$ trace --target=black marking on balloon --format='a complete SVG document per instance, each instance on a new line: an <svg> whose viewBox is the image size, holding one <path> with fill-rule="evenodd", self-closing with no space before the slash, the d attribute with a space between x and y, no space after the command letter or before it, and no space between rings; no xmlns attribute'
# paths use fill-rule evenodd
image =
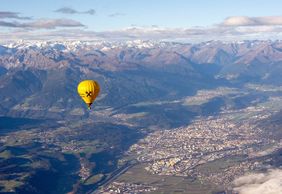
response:
<svg viewBox="0 0 282 194"><path fill-rule="evenodd" d="M86 97L90 97L92 94L91 90L90 92L86 92Z"/></svg>

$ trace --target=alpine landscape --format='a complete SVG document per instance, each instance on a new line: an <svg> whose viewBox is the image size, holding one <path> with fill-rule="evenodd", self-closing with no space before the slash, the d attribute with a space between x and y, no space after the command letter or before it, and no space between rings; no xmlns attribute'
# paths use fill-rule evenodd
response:
<svg viewBox="0 0 282 194"><path fill-rule="evenodd" d="M0 194L49 194L156 193L217 194L281 194L282 158L282 38L279 38L282 24L281 16L260 17L234 16L212 27L187 29L153 27L139 27L134 25L122 31L106 30L92 33L78 23L74 23L74 18L48 21L44 19L29 18L21 16L19 12L0 11L0 39ZM100 86L100 92L90 111L77 93L77 86L82 80L95 79ZM50 7L51 13L80 18L82 22L87 24L86 17L103 17L101 9L109 9L106 5L99 8L99 4L97 0L97 9L90 10L66 7L56 10L60 5ZM112 20L123 17L124 22L131 12L124 10L107 16ZM159 2L161 11L169 1ZM66 28L66 38L57 28ZM67 28L82 28L69 33ZM6 1L7 10L13 6ZM275 38L266 33L277 33Z"/></svg>

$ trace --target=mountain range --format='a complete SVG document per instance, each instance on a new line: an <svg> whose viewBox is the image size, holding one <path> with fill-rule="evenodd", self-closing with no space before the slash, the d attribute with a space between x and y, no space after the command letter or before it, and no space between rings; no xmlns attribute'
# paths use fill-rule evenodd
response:
<svg viewBox="0 0 282 194"><path fill-rule="evenodd" d="M96 79L101 85L101 93L95 104L97 109L105 107L112 107L116 108L148 100L171 100L195 94L199 89L223 86L239 86L246 83L257 83L281 85L282 61L282 41L252 41L230 42L211 41L197 44L166 42L158 42L137 40L120 43L121 42L14 42L0 46L0 102L0 115L4 116L58 118L80 116L84 114L84 105L76 93L76 86L82 79Z"/></svg>
<svg viewBox="0 0 282 194"><path fill-rule="evenodd" d="M29 42L23 41L4 44L0 45L0 141L0 165L3 169L0 173L0 192L15 189L20 193L65 193L71 191L75 193L86 193L96 188L115 173L126 159L126 152L130 146L152 132L185 126L198 116L212 116L235 109L250 109L250 115L241 113L236 117L252 116L252 110L257 107L270 106L269 111L279 109L276 102L280 102L282 79L282 41L252 41L230 42L211 41L197 44L169 42L137 41L119 42L68 41L62 42ZM99 82L101 91L93 106L90 112L77 93L77 84L84 79L93 79ZM281 137L281 111L263 121L258 125L267 131L266 136ZM277 159L272 162L278 165L282 162ZM67 182L64 177L69 177Z"/></svg>

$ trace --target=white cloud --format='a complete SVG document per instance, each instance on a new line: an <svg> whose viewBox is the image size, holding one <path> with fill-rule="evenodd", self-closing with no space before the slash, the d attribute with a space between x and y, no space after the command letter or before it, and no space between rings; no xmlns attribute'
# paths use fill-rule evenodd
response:
<svg viewBox="0 0 282 194"><path fill-rule="evenodd" d="M282 25L282 16L275 16L257 17L238 16L232 16L234 17L229 17L224 20L222 24L222 25L227 26L264 26L262 25L269 26L278 25Z"/></svg>
<svg viewBox="0 0 282 194"><path fill-rule="evenodd" d="M0 21L0 26L4 27L17 28L21 28L40 29L54 29L58 27L83 27L84 25L77 21L69 19L40 19L30 22L25 22L23 23L15 21L9 22L4 21Z"/></svg>
<svg viewBox="0 0 282 194"><path fill-rule="evenodd" d="M13 40L11 39L44 40L48 39L57 40L96 40L119 41L140 39L147 40L172 41L187 42L200 42L214 40L232 41L236 40L257 39L282 39L282 27L274 27L276 28L258 26L254 27L221 27L199 28L163 28L155 26L145 27L131 27L118 30L97 32L81 28L77 29L66 29L66 27L84 27L79 22L54 20L41 20L30 23L23 28L19 27L9 33L4 31L0 32L0 39ZM56 28L63 27L64 29L60 30ZM2 25L13 25L6 23Z"/></svg>
<svg viewBox="0 0 282 194"><path fill-rule="evenodd" d="M250 174L237 178L234 182L234 190L240 194L282 194L282 170L280 169L271 169L273 170L269 170L265 173Z"/></svg>
<svg viewBox="0 0 282 194"><path fill-rule="evenodd" d="M116 13L112 13L107 16L111 17L114 17L125 16L126 14L118 12L114 12Z"/></svg>
<svg viewBox="0 0 282 194"><path fill-rule="evenodd" d="M3 19L18 19L27 20L32 18L29 17L23 17L18 15L20 14L16 12L4 11L0 11L0 18Z"/></svg>
<svg viewBox="0 0 282 194"><path fill-rule="evenodd" d="M279 24L279 17L263 17L263 19L257 20L251 19L247 17L231 17L225 20L222 25L215 25L208 27L176 28L168 28L155 25L149 26L131 26L127 28L116 30L101 31L87 30L84 25L78 21L67 19L40 19L29 22L9 21L10 22L0 20L0 26L10 32L7 36L5 31L0 32L0 39L30 39L49 39L50 37L55 40L75 39L80 40L103 40L116 41L140 39L147 40L173 41L186 42L200 42L214 40L230 41L249 40L282 39L282 25L270 25L271 24ZM258 25L258 21L265 24L268 22L268 25ZM55 30L53 29L63 28L63 30ZM74 30L73 27L78 27L79 29ZM19 33L20 29L24 30ZM28 33L24 32L28 29ZM18 29L16 31L11 29ZM268 21L267 18L271 18ZM43 38L43 32L45 36Z"/></svg>
<svg viewBox="0 0 282 194"><path fill-rule="evenodd" d="M84 26L84 25L77 21L69 19L39 19L39 20L32 22L24 24L28 27L35 28L52 29L59 27L80 27Z"/></svg>
<svg viewBox="0 0 282 194"><path fill-rule="evenodd" d="M55 12L56 12L64 14L86 14L93 15L97 12L93 9L90 9L86 11L78 11L72 8L68 7L63 7L54 11Z"/></svg>

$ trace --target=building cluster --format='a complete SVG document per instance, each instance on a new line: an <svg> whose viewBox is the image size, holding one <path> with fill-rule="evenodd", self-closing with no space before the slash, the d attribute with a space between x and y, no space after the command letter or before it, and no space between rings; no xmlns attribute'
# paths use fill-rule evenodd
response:
<svg viewBox="0 0 282 194"><path fill-rule="evenodd" d="M251 169L254 169L256 165L254 163L245 161L235 165L230 166L223 170L218 172L200 172L196 170L195 169L196 172L195 173L198 179L201 183L211 182L218 185L223 185L228 186L234 179L234 177L239 177L243 175L248 171Z"/></svg>
<svg viewBox="0 0 282 194"><path fill-rule="evenodd" d="M149 135L144 139L133 145L128 152L129 155L136 155L139 162L146 163L146 170L153 174L165 175L189 176L193 175L197 177L202 181L207 180L220 185L229 183L235 176L239 175L253 167L252 161L250 160L243 163L238 162L238 164L226 169L220 173L213 173L203 174L197 171L197 167L220 159L227 159L234 156L251 155L255 152L258 146L265 146L274 143L265 134L263 130L257 127L256 122L271 115L262 108L247 108L245 109L221 112L218 116L203 117L196 120L187 127L183 127L171 130L157 131Z"/></svg>
<svg viewBox="0 0 282 194"><path fill-rule="evenodd" d="M157 190L157 188L150 186L142 184L134 184L132 183L116 182L117 181L113 182L109 185L105 187L100 189L98 192L98 194L114 194L118 193L127 194L136 194L150 192Z"/></svg>
<svg viewBox="0 0 282 194"><path fill-rule="evenodd" d="M79 176L80 176L82 181L86 180L89 176L90 178L91 172L91 170L83 159L80 159L80 167Z"/></svg>

